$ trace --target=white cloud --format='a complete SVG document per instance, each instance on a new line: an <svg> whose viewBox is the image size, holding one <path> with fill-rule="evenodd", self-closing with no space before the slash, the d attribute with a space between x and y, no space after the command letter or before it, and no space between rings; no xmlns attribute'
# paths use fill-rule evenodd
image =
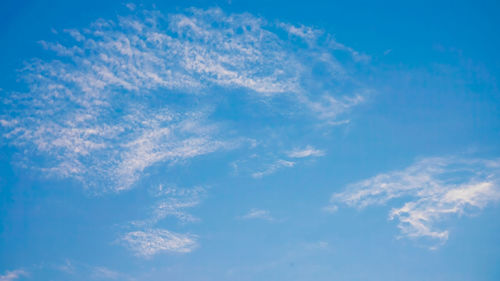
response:
<svg viewBox="0 0 500 281"><path fill-rule="evenodd" d="M126 280L133 281L138 280L132 276L129 275L109 268L104 266L90 266L86 265L87 269L85 272L79 272L79 276L86 275L88 280Z"/></svg>
<svg viewBox="0 0 500 281"><path fill-rule="evenodd" d="M7 272L3 275L0 275L0 281L13 281L18 279L24 276L28 276L28 274L26 271L19 269L11 271L5 271Z"/></svg>
<svg viewBox="0 0 500 281"><path fill-rule="evenodd" d="M179 253L188 253L192 251L197 247L196 236L189 234L181 234L162 229L149 229L144 231L136 231L130 232L123 236L122 239L123 243L139 256L147 258L162 252Z"/></svg>
<svg viewBox="0 0 500 281"><path fill-rule="evenodd" d="M359 52L350 47L338 42L334 40L332 40L331 42L330 40L331 47L336 49L349 52L355 61L362 62L366 62L371 60L371 58L370 56Z"/></svg>
<svg viewBox="0 0 500 281"><path fill-rule="evenodd" d="M448 239L449 231L437 228L436 224L453 215L463 215L483 208L489 203L500 200L500 160L464 159L448 157L446 158L428 158L420 160L404 170L381 174L369 179L352 184L347 187L346 191L333 194L329 208L336 208L337 204L342 203L355 207L362 208L372 205L383 205L396 198L404 201L402 206L394 208L390 211L389 218L398 220L402 234L412 238L427 237L443 242Z"/></svg>
<svg viewBox="0 0 500 281"><path fill-rule="evenodd" d="M116 20L98 20L86 28L65 30L57 36L71 36L72 42L62 37L61 42L40 42L45 48L54 52L53 59L35 59L26 64L22 77L30 90L25 93L12 93L3 101L5 105L0 113L3 135L12 144L24 149L27 160L43 157L43 171L50 175L75 178L87 185L117 191L131 188L148 168L161 163L170 163L236 147L238 142L225 135L219 124L210 121L211 113L218 107L211 96L224 94L219 88L234 90L267 101L279 96L286 99L291 112L309 115L328 123L337 123L336 117L363 101L362 95L338 95L330 82L342 80L342 84L348 84L346 73L341 63L336 60L332 52L339 49L353 53L352 49L338 44L330 37L325 44L317 36L328 36L311 27L269 23L264 19L248 14L227 14L219 9L191 9L186 12L166 15L156 11L139 12L132 16L120 17ZM314 46L297 48L294 40L282 36L278 30L283 28L295 36L307 38ZM278 162L269 172L255 173L256 178L274 171L280 166L291 166L293 162ZM313 70L319 66L327 70L328 77L316 77ZM170 103L169 99L183 99L178 103ZM344 94L345 89L337 89Z"/></svg>
<svg viewBox="0 0 500 281"><path fill-rule="evenodd" d="M267 167L265 170L253 173L251 177L257 178L261 178L268 175L275 173L278 170L287 167L293 167L295 164L295 162L279 159Z"/></svg>
<svg viewBox="0 0 500 281"><path fill-rule="evenodd" d="M350 122L345 120L336 120L335 118L342 113L359 104L365 101L364 95L359 95L351 96L347 97L335 98L330 95L322 95L317 100L313 100L309 98L300 97L301 102L304 104L312 111L316 114L318 118L328 120L327 124L336 125L344 124Z"/></svg>
<svg viewBox="0 0 500 281"><path fill-rule="evenodd" d="M95 279L115 280L119 278L122 275L118 272L117 272L105 267L100 266L98 267L94 267L92 271L92 278Z"/></svg>
<svg viewBox="0 0 500 281"><path fill-rule="evenodd" d="M295 149L291 151L288 152L287 155L292 158L300 158L313 157L317 157L324 156L325 154L325 152L321 150L316 149L313 147L309 145L302 149Z"/></svg>
<svg viewBox="0 0 500 281"><path fill-rule="evenodd" d="M201 198L200 198L205 191L203 188L199 187L191 190L180 190L175 188L167 189L168 193L156 204L154 212L154 219L157 221L162 219L168 216L173 216L182 222L194 222L199 220L199 219L185 212L184 209L193 207L197 206L200 202Z"/></svg>
<svg viewBox="0 0 500 281"><path fill-rule="evenodd" d="M243 219L260 219L264 220L273 221L274 219L270 214L269 210L255 209L256 208L252 209L246 214L241 217Z"/></svg>
<svg viewBox="0 0 500 281"><path fill-rule="evenodd" d="M334 205L329 205L331 206L327 206L323 207L323 211L331 214L337 212L338 210L338 206Z"/></svg>
<svg viewBox="0 0 500 281"><path fill-rule="evenodd" d="M136 9L136 5L133 3L128 3L124 5L127 6L125 7L132 11L134 11Z"/></svg>
<svg viewBox="0 0 500 281"><path fill-rule="evenodd" d="M147 219L133 222L131 224L135 226L145 226L150 227L167 217L173 217L183 223L190 223L199 221L199 218L192 215L187 212L186 209L195 207L195 206L199 205L206 192L205 188L199 186L194 188L179 188L174 186L166 187L160 184L154 196L158 199L154 204L151 217Z"/></svg>
<svg viewBox="0 0 500 281"><path fill-rule="evenodd" d="M197 206L206 192L206 189L202 187L189 188L180 188L173 186L165 187L161 185L154 191L154 195L158 200L153 204L151 216L147 219L131 222L129 226L141 228L147 228L144 230L129 232L123 237L123 241L126 241L125 245L134 251L138 256L147 257L151 256L161 251L180 252L191 252L196 246L196 236L187 234L174 233L164 229L152 229L158 222L168 217L174 217L182 223L190 223L199 221L198 218L188 213L186 209Z"/></svg>
<svg viewBox="0 0 500 281"><path fill-rule="evenodd" d="M295 26L291 24L285 23L280 23L279 26L286 30L290 35L296 36L306 41L311 44L314 44L317 39L323 34L323 31L306 26L303 25Z"/></svg>

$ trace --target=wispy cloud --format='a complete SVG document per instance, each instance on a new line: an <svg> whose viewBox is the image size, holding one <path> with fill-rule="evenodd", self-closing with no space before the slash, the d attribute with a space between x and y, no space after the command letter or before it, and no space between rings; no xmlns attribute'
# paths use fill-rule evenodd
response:
<svg viewBox="0 0 500 281"><path fill-rule="evenodd" d="M275 219L269 214L271 213L267 210L259 209L254 209L256 208L252 209L246 214L240 217L243 219L258 219L270 221L272 221Z"/></svg>
<svg viewBox="0 0 500 281"><path fill-rule="evenodd" d="M134 11L136 9L136 5L133 3L129 3L125 4L126 8L132 11Z"/></svg>
<svg viewBox="0 0 500 281"><path fill-rule="evenodd" d="M196 246L196 236L188 234L174 233L164 229L154 229L158 222L168 217L172 217L183 223L190 223L199 221L199 219L185 210L197 206L206 192L206 189L202 187L188 188L181 188L173 186L166 186L160 185L155 190L153 196L158 200L153 204L151 216L145 219L131 222L129 226L138 230L126 233L122 238L123 244L133 251L139 256L144 257L149 257L161 251L172 252L191 252Z"/></svg>
<svg viewBox="0 0 500 281"><path fill-rule="evenodd" d="M362 208L372 205L383 205L394 199L398 198L405 201L401 207L394 208L390 211L389 218L398 220L402 234L412 238L427 237L443 242L448 239L449 231L436 228L435 224L453 215L463 215L483 208L489 203L500 200L500 161L496 160L470 159L464 159L452 157L428 158L420 160L404 170L381 174L369 179L349 185L344 192L333 194L331 201L333 205L327 208L336 208L337 204L342 203L355 207Z"/></svg>
<svg viewBox="0 0 500 281"><path fill-rule="evenodd" d="M306 250L324 250L329 248L329 243L325 241L318 241L314 242L306 243L303 245Z"/></svg>
<svg viewBox="0 0 500 281"><path fill-rule="evenodd" d="M332 214L338 211L338 206L334 205L328 205L330 206L326 206L321 209L324 211L324 212Z"/></svg>
<svg viewBox="0 0 500 281"><path fill-rule="evenodd" d="M271 101L278 96L288 101L290 112L300 112L333 124L338 116L364 100L361 94L338 95L331 81L350 82L342 65L332 52L339 49L356 54L353 50L335 42L331 36L310 27L268 22L264 19L248 14L227 14L219 9L190 9L182 13L165 15L157 11L134 12L134 16L120 17L116 20L98 20L86 28L65 30L56 36L69 36L73 41L61 37L63 43L40 41L42 46L54 52L54 59L32 59L22 71L23 79L29 88L27 93L12 93L3 100L4 105L0 117L4 137L12 144L25 149L25 159L43 158L42 171L50 175L75 178L87 185L117 191L131 188L143 174L144 170L159 163L170 163L236 147L238 142L224 134L219 125L210 121L211 112L218 106L210 96L223 94L220 88L236 90L261 100ZM281 36L283 27L292 35L314 42L308 47L298 47L294 38ZM329 77L316 77L314 70L319 65L326 69ZM174 98L182 101L175 104L168 102ZM276 165L287 166L290 162L281 162ZM127 4L130 10L136 7ZM346 93L345 88L337 91ZM29 163L34 166L40 163Z"/></svg>
<svg viewBox="0 0 500 281"><path fill-rule="evenodd" d="M61 264L55 265L55 268L60 271L70 274L76 273L75 272L75 266L70 259L66 259L63 264Z"/></svg>
<svg viewBox="0 0 500 281"><path fill-rule="evenodd" d="M192 188L182 188L171 186L164 187L163 185L159 185L153 196L157 199L152 208L152 213L150 218L143 220L131 222L133 226L145 226L150 227L154 225L159 221L168 217L173 217L183 223L187 223L199 221L200 219L188 213L186 209L192 208L199 205L206 192L205 188L200 186Z"/></svg>
<svg viewBox="0 0 500 281"><path fill-rule="evenodd" d="M295 149L291 151L288 152L287 155L292 158L300 158L313 157L317 157L324 156L325 154L325 152L321 150L316 149L313 147L309 145L308 144L305 148L301 149Z"/></svg>
<svg viewBox="0 0 500 281"><path fill-rule="evenodd" d="M311 44L314 44L319 37L325 33L322 30L313 28L308 26L300 25L294 25L287 23L279 23L279 26L288 32L290 35L298 37L302 39Z"/></svg>
<svg viewBox="0 0 500 281"><path fill-rule="evenodd" d="M65 275L65 280L83 279L84 280L125 280L132 281L137 279L132 276L120 271L101 265L96 265L74 260L66 259L63 263L55 264L47 266L47 264L39 266L33 269L32 275L37 277L41 270L46 273L47 271L54 270L58 271L58 275L63 274Z"/></svg>
<svg viewBox="0 0 500 281"><path fill-rule="evenodd" d="M28 276L28 272L25 271L21 269L16 269L18 270L9 271L5 271L7 272L3 275L0 275L0 281L13 281L18 279L24 276Z"/></svg>
<svg viewBox="0 0 500 281"><path fill-rule="evenodd" d="M103 280L115 280L119 279L121 280L125 279L126 280L130 280L130 278L128 278L119 272L115 271L103 266L97 266L92 269L91 277L92 279Z"/></svg>
<svg viewBox="0 0 500 281"><path fill-rule="evenodd" d="M121 240L124 244L132 250L136 255L147 258L163 252L170 253L188 253L192 251L197 247L196 236L189 234L181 234L162 229L150 229L143 231L136 231L130 232L123 236Z"/></svg>
<svg viewBox="0 0 500 281"><path fill-rule="evenodd" d="M292 167L296 164L294 163L296 162L279 159L267 167L266 169L252 174L252 177L257 178L261 178L263 177L274 173L280 169L288 167Z"/></svg>

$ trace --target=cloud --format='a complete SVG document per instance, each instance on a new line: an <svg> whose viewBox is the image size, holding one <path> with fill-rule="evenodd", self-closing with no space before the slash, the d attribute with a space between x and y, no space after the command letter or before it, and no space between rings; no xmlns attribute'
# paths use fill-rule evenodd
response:
<svg viewBox="0 0 500 281"><path fill-rule="evenodd" d="M176 253L188 253L192 251L197 247L196 236L189 234L181 234L162 229L149 229L144 231L136 231L130 232L124 235L121 240L124 244L138 256L147 258L163 252Z"/></svg>
<svg viewBox="0 0 500 281"><path fill-rule="evenodd" d="M219 9L193 9L179 13L163 14L157 11L144 11L112 20L99 19L86 28L64 30L57 35L61 42L39 42L43 47L53 52L52 58L31 59L21 71L22 79L29 90L23 93L11 93L4 98L0 117L3 136L9 143L22 149L25 161L24 166L38 167L46 175L77 179L87 187L97 187L98 191L106 190L119 191L131 188L142 176L145 170L161 163L173 163L220 151L234 149L245 136L233 136L211 119L213 112L217 110L219 97L232 98L226 93L234 91L273 106L274 99L279 99L279 109L287 111L283 118L292 113L338 125L337 117L364 101L362 92L334 53L340 51L360 55L318 29L281 23L269 23L265 19L248 14L228 14ZM306 38L310 43L307 47L297 43L295 37ZM279 166L290 166L291 162L281 161L268 171L273 172ZM259 178L269 172L254 174ZM283 36L284 28L291 36Z"/></svg>
<svg viewBox="0 0 500 281"><path fill-rule="evenodd" d="M318 241L314 242L306 243L303 245L305 250L324 250L329 248L329 243L325 241Z"/></svg>
<svg viewBox="0 0 500 281"><path fill-rule="evenodd" d="M133 3L128 3L124 5L127 6L125 7L131 11L134 11L136 9L136 5Z"/></svg>
<svg viewBox="0 0 500 281"><path fill-rule="evenodd" d="M154 212L154 220L157 221L169 216L175 217L182 222L194 222L199 220L195 217L182 210L194 207L200 204L201 198L205 193L207 191L202 187L198 187L191 189L181 189L173 187L164 189L160 185L160 192L156 195L162 199L156 204Z"/></svg>
<svg viewBox="0 0 500 281"><path fill-rule="evenodd" d="M66 259L64 263L65 264L61 264L55 265L55 268L60 271L70 274L76 273L75 272L75 265L70 261L72 260Z"/></svg>
<svg viewBox="0 0 500 281"><path fill-rule="evenodd" d="M374 177L347 186L345 191L333 194L331 199L332 205L327 208L334 208L340 203L361 209L373 205L384 205L395 198L403 201L402 206L393 208L389 214L389 220L399 220L398 226L403 235L412 238L421 238L425 237L443 242L448 239L449 231L444 229L437 229L436 224L453 215L461 216L483 208L488 204L500 200L500 160L464 159L454 157L424 158L403 170L380 174Z"/></svg>
<svg viewBox="0 0 500 281"><path fill-rule="evenodd" d="M270 213L268 210L256 209L254 209L256 208L252 209L246 214L241 217L243 219L258 219L272 221L275 219L270 215Z"/></svg>
<svg viewBox="0 0 500 281"><path fill-rule="evenodd" d="M329 205L331 206L327 206L323 207L323 211L328 213L332 214L338 211L338 206L334 205Z"/></svg>
<svg viewBox="0 0 500 281"><path fill-rule="evenodd" d="M93 267L90 267L90 279L95 280L136 280L130 276L127 275L117 271L115 271L106 267L102 266L97 266Z"/></svg>
<svg viewBox="0 0 500 281"><path fill-rule="evenodd" d="M73 260L66 259L63 263L37 266L36 271L31 275L38 276L40 270L46 273L51 270L57 270L56 274L60 276L62 272L66 276L65 280L75 280L75 278L79 278L83 280L138 280L132 276L105 266L99 265L89 264L84 262Z"/></svg>
<svg viewBox="0 0 500 281"><path fill-rule="evenodd" d="M311 44L314 44L315 42L324 32L321 30L306 26L302 25L300 25L296 26L291 24L285 23L280 23L279 26L288 32L290 35L298 37L306 41Z"/></svg>
<svg viewBox="0 0 500 281"><path fill-rule="evenodd" d="M24 276L28 276L28 274L26 271L19 269L11 271L5 271L7 272L3 275L0 275L0 281L13 281L18 279Z"/></svg>
<svg viewBox="0 0 500 281"><path fill-rule="evenodd" d="M200 219L188 213L185 209L192 208L200 204L206 192L205 188L200 186L193 188L180 188L173 186L164 187L163 185L159 185L157 190L153 196L158 200L153 204L151 217L147 219L133 222L131 224L135 226L150 227L167 217L173 217L183 223L199 222Z"/></svg>
<svg viewBox="0 0 500 281"><path fill-rule="evenodd" d="M132 221L129 226L141 229L141 230L126 233L121 240L125 241L124 245L128 247L135 252L138 256L147 257L151 256L161 251L180 252L191 252L196 246L196 236L187 234L174 233L164 229L153 229L158 222L168 217L172 217L183 223L191 223L199 221L198 218L188 213L186 209L194 207L198 205L206 192L206 189L202 187L188 188L180 188L173 186L164 187L161 183L153 194L157 199L152 208L152 212L149 218L142 220Z"/></svg>
<svg viewBox="0 0 500 281"><path fill-rule="evenodd" d="M261 178L268 175L275 173L278 170L282 168L289 167L293 167L295 164L295 162L279 159L267 167L266 169L252 174L252 177L257 178Z"/></svg>
<svg viewBox="0 0 500 281"><path fill-rule="evenodd" d="M316 149L313 147L309 145L302 149L295 149L291 151L288 152L287 155L292 158L300 158L313 157L317 157L324 156L325 155L324 151Z"/></svg>

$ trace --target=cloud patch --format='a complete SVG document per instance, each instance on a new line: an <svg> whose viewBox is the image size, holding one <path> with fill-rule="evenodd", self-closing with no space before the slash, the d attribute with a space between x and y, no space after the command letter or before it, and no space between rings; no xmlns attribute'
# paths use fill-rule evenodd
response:
<svg viewBox="0 0 500 281"><path fill-rule="evenodd" d="M246 220L253 219L258 219L263 220L272 221L275 219L269 214L271 213L267 210L259 209L253 208L255 209L252 209L246 214L241 217L241 218Z"/></svg>
<svg viewBox="0 0 500 281"><path fill-rule="evenodd" d="M121 241L138 256L148 258L160 253L188 253L194 250L197 246L197 241L196 243L197 236L189 234L182 234L173 232L163 229L149 229L142 231L135 231L127 233L122 237Z"/></svg>
<svg viewBox="0 0 500 281"><path fill-rule="evenodd" d="M300 158L313 157L317 157L324 156L325 154L325 152L321 150L315 148L309 145L302 149L295 149L291 151L290 151L286 154L291 158Z"/></svg>
<svg viewBox="0 0 500 281"><path fill-rule="evenodd" d="M0 281L11 281L18 280L19 278L28 276L28 272L25 271L21 269L16 269L18 270L9 271L5 271L7 272L3 275L0 275Z"/></svg>
<svg viewBox="0 0 500 281"><path fill-rule="evenodd" d="M154 225L158 222L168 217L172 217L183 223L192 223L200 220L196 217L187 212L186 209L192 208L198 206L201 202L206 193L206 189L200 186L188 189L189 188L180 188L173 186L167 186L159 185L157 189L154 193L154 197L156 198L156 202L153 204L151 217L144 220L136 221L130 223L135 226L146 226L150 227Z"/></svg>
<svg viewBox="0 0 500 281"><path fill-rule="evenodd" d="M279 170L283 168L289 168L295 166L296 163L292 161L282 160L284 159L278 159L278 160L271 164L265 169L261 171L255 172L252 175L253 178L261 178L268 175L272 174Z"/></svg>
<svg viewBox="0 0 500 281"><path fill-rule="evenodd" d="M352 50L338 43L329 35L310 27L268 22L264 19L248 14L228 14L216 9L189 9L182 13L164 14L157 11L144 11L112 20L99 19L86 28L68 29L58 34L60 42L39 42L52 53L51 59L31 59L21 71L22 80L30 90L22 93L11 93L2 100L4 106L0 114L3 135L9 144L23 149L24 166L38 167L44 174L77 179L87 187L116 191L129 189L139 180L146 169L160 163L172 163L219 151L232 149L238 146L237 136L227 136L211 118L212 112L218 108L215 97L233 91L273 105L272 100L280 97L280 111L285 104L288 111L336 124L336 117L363 101L363 90L352 86L352 79L340 60L336 59L335 52ZM297 43L297 38L310 42L305 46ZM277 165L286 166L292 162L278 162ZM334 85L347 85L344 89Z"/></svg>
<svg viewBox="0 0 500 281"><path fill-rule="evenodd" d="M454 157L435 158L426 158L418 161L404 170L380 174L373 177L347 186L346 191L332 194L330 209L336 210L337 204L344 204L361 209L373 205L384 205L395 199L403 200L402 206L392 208L389 214L389 220L398 220L398 226L401 231L402 235L412 238L429 238L443 243L449 238L449 231L438 227L437 224L454 215L461 216L484 208L489 204L500 200L500 160L466 159Z"/></svg>

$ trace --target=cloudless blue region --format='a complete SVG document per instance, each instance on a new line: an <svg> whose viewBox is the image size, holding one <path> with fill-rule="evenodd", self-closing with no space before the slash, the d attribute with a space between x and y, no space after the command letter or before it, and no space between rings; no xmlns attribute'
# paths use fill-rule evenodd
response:
<svg viewBox="0 0 500 281"><path fill-rule="evenodd" d="M33 163L44 169L52 156L27 153L29 149L2 135L0 150L0 281L23 280L406 280L500 280L500 206L494 197L481 208L465 206L463 211L441 216L432 227L450 232L443 242L425 236L409 237L398 227L398 219L389 220L391 210L402 207L414 194L408 194L380 204L372 204L365 207L337 204L339 210L325 211L333 194L348 190L352 184L392 171L403 171L420 159L430 157L450 157L498 161L500 157L500 94L498 82L500 75L500 3L496 1L418 1L414 2L334 1L137 1L132 11L121 1L7 1L0 3L0 95L4 98L19 92L29 92L29 83L22 79L22 69L33 57L48 62L62 58L40 46L40 41L74 44L61 34L64 29L84 29L98 19L114 20L146 10L156 10L166 15L181 13L191 7L206 9L217 7L228 14L246 13L273 23L278 21L320 29L342 44L370 57L368 61L352 61L348 52L339 54L339 63L354 77L345 86L347 96L359 89L367 89L362 102L349 108L334 121L350 120L343 125L325 125L300 105L286 99L264 100L246 93L251 91L217 85L209 93L186 95L155 89L151 104L183 110L190 107L209 111L207 122L221 128L216 137L234 140L243 144L176 161L159 161L145 168L129 189L115 193L112 186L90 187L70 176L49 176L28 166ZM193 235L197 247L186 252L164 250L149 256L138 255L123 243L125 233L165 229L174 233ZM168 215L149 225L137 227L134 223L154 217L156 204L163 198L155 195L159 186L190 190L201 186L203 190L192 205L182 210L196 219L184 221L176 215ZM323 155L300 158L287 157L292 149L309 147L321 150ZM494 178L494 189L498 190L498 166L479 174L471 182ZM8 111L12 104L2 103L1 115ZM313 74L328 83L328 73ZM262 177L255 174L265 170L270 172ZM273 162L282 165L272 171ZM264 212L252 217L252 210ZM283 160L294 162L293 167L287 165Z"/></svg>

